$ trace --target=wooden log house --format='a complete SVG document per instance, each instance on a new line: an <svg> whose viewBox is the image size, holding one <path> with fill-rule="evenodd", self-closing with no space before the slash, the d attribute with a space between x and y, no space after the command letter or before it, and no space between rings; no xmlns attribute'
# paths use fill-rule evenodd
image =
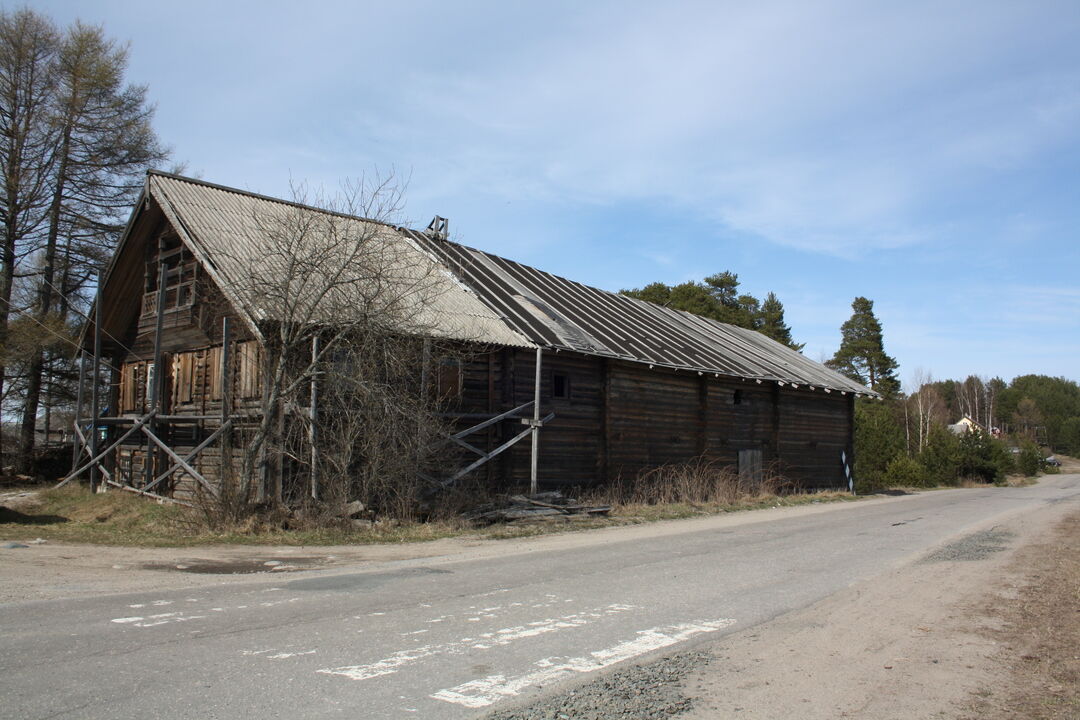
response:
<svg viewBox="0 0 1080 720"><path fill-rule="evenodd" d="M439 300L440 337L461 340L485 348L441 380L456 398L455 409L483 447L440 481L453 481L470 467L501 487L585 486L633 475L657 466L705 456L748 473L773 464L788 480L806 487L844 487L852 458L854 398L874 392L758 333L583 285L446 239L444 220L425 231L388 227L389 239L449 278ZM112 372L108 396L84 400L76 428L83 440L71 477L90 470L104 482L181 497L198 483L213 488L234 422L257 408L263 390L259 298L246 297L239 287L244 270L235 248L258 252L259 239L248 221L253 214L283 206L311 214L323 211L183 177L151 171L120 245L101 280L94 318L84 334L84 367L96 362ZM85 428L111 427L107 441Z"/></svg>

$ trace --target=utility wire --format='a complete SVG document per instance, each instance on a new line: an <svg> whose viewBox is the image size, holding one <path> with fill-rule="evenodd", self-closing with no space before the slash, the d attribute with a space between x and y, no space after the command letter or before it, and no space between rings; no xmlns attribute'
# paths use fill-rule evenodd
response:
<svg viewBox="0 0 1080 720"><path fill-rule="evenodd" d="M115 343L130 354L137 355L134 350L107 331L102 328L102 332L107 336ZM93 319L73 305L69 307L88 322L94 323ZM41 281L48 285L59 295L63 295L60 289L43 278Z"/></svg>
<svg viewBox="0 0 1080 720"><path fill-rule="evenodd" d="M8 305L9 309L18 315L29 319L59 339L80 351L84 349L80 345L69 338L59 333L52 328L44 324L31 314L24 310L15 306L11 301L6 299L4 300ZM99 359L100 363L117 372L121 371L104 359Z"/></svg>

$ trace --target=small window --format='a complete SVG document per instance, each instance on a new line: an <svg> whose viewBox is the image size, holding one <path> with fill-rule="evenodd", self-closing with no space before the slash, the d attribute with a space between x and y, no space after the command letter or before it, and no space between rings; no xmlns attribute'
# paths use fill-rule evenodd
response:
<svg viewBox="0 0 1080 720"><path fill-rule="evenodd" d="M551 396L555 399L570 399L570 379L565 373L552 373L551 390Z"/></svg>
<svg viewBox="0 0 1080 720"><path fill-rule="evenodd" d="M732 401L734 405L741 405L743 401L743 390L735 390L733 393L733 397Z"/></svg>

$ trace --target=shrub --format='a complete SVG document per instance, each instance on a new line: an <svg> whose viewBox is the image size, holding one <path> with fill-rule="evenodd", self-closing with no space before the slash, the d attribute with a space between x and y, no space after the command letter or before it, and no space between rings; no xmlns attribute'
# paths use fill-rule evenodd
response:
<svg viewBox="0 0 1080 720"><path fill-rule="evenodd" d="M963 434L960 438L959 464L957 470L957 481L967 479L987 483L996 483L1004 480L1007 468L1001 464L999 458L1001 454L996 448L1001 444L986 433L975 430Z"/></svg>
<svg viewBox="0 0 1080 720"><path fill-rule="evenodd" d="M918 458L919 462L926 470L928 483L932 485L957 485L959 481L959 471L961 460L961 454L960 439L946 428L942 426L935 425L930 430L926 444Z"/></svg>
<svg viewBox="0 0 1080 720"><path fill-rule="evenodd" d="M1021 451L1017 457L1017 469L1023 474L1028 477L1034 477L1038 474L1042 466L1043 457L1041 451L1033 442L1025 441L1020 446Z"/></svg>
<svg viewBox="0 0 1080 720"><path fill-rule="evenodd" d="M889 462L884 474L884 482L886 487L925 487L928 483L928 473L921 463L916 460L905 455L899 455Z"/></svg>
<svg viewBox="0 0 1080 720"><path fill-rule="evenodd" d="M884 486L887 467L892 460L904 454L905 450L905 440L903 427L892 404L873 400L858 400L855 406L855 463L854 472L858 492L865 492Z"/></svg>

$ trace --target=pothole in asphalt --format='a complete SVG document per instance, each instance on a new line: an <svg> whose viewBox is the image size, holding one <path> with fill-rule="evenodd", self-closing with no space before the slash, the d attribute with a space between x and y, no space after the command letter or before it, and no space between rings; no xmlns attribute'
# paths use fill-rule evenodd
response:
<svg viewBox="0 0 1080 720"><path fill-rule="evenodd" d="M250 559L232 560L219 560L193 559L174 562L151 562L140 565L143 569L201 574L237 574L280 573L314 569L323 565L327 560L321 557L309 556L305 557L291 557L279 560Z"/></svg>
<svg viewBox="0 0 1080 720"><path fill-rule="evenodd" d="M1009 542L1015 537L1013 533L1005 530L992 529L975 533L944 546L926 556L923 562L968 561L982 560L991 555L1005 550L1009 546Z"/></svg>

